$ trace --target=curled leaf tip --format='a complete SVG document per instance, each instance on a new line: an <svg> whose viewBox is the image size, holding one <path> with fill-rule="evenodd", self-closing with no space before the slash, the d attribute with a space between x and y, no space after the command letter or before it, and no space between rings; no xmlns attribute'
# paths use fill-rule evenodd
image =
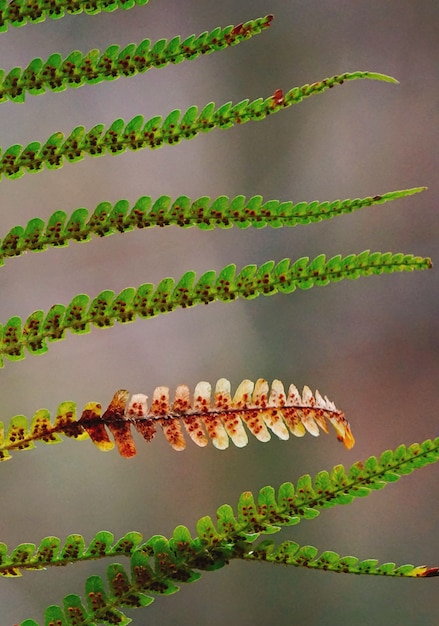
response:
<svg viewBox="0 0 439 626"><path fill-rule="evenodd" d="M368 77L372 79L380 80L385 82L389 82L395 84L399 84L399 81L393 77L385 74L373 72L368 72Z"/></svg>
<svg viewBox="0 0 439 626"><path fill-rule="evenodd" d="M439 576L439 567L434 567L430 568L426 568L425 572L421 575L424 577L435 577Z"/></svg>

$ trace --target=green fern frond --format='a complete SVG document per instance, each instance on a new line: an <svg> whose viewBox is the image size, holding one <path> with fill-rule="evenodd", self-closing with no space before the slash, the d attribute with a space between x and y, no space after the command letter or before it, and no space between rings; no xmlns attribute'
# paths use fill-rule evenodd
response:
<svg viewBox="0 0 439 626"><path fill-rule="evenodd" d="M347 473L342 466L337 466L330 472L319 472L314 481L307 475L300 478L295 487L290 483L282 484L277 493L270 485L261 489L256 500L250 492L244 492L239 499L236 512L227 504L218 508L216 525L208 515L197 522L197 535L194 539L185 526L177 526L171 539L157 534L141 545L139 533L129 533L117 543L119 554L130 555L130 575L121 564L111 564L107 571L108 590L99 576L88 577L85 586L87 605L76 594L64 597L63 607L52 605L45 611L45 624L52 623L69 624L65 617L75 615L78 624L113 623L128 624L129 620L119 609L146 606L154 599L149 594L169 595L179 590L177 583L192 582L200 577L200 571L212 571L223 567L232 559L254 560L299 566L336 572L403 577L435 577L439 575L439 567L403 565L398 567L392 563L379 564L375 559L360 560L351 556L340 557L336 552L326 551L318 555L317 547L309 546L300 547L296 542L288 541L276 546L269 539L254 545L260 535L271 535L279 531L280 527L295 525L303 519L313 519L319 514L318 509L346 503L356 497L368 495L373 490L394 482L395 478L439 460L439 438L384 452L379 459L371 457L363 463L358 461ZM34 544L20 544L8 557L6 545L0 550L3 560L3 575L10 576L19 575L21 569L31 569L41 566L59 565L60 541L52 537L44 539L36 553ZM92 549L85 550L83 539L80 535L71 535L66 543L72 553L71 558L65 556L63 563L114 555L112 534L102 530L91 542ZM25 620L20 626L39 626L35 620ZM49 548L45 557L44 545Z"/></svg>
<svg viewBox="0 0 439 626"><path fill-rule="evenodd" d="M82 160L86 154L97 157L107 154L119 154L128 150L139 150L145 148L158 148L166 144L171 145L177 144L183 139L191 139L201 132L209 132L215 128L224 129L253 120L258 121L274 113L298 103L308 97L350 80L369 79L398 83L395 79L385 75L366 71L358 71L335 76L312 84L293 88L284 95L280 90L276 90L275 94L265 99L259 98L251 102L247 99L234 105L229 102L216 109L213 102L206 105L199 114L197 106L193 105L183 115L179 109L173 110L163 121L162 116L156 116L145 122L142 115L135 116L127 125L122 118L115 120L106 131L103 124L98 124L87 132L83 126L76 127L66 139L62 132L56 132L42 145L37 140L24 147L18 143L3 151L0 163L0 174L13 179L21 177L25 171L36 173L44 168L57 169L63 166L65 160L72 162Z"/></svg>
<svg viewBox="0 0 439 626"><path fill-rule="evenodd" d="M303 519L312 519L318 516L320 509L348 503L356 497L363 497L394 482L395 476L399 478L425 466L439 461L439 438L384 451L379 458L373 456L363 462L358 461L347 470L339 464L330 471L320 471L313 480L308 474L300 477L295 486L290 482L282 484L277 491L271 486L262 487L256 498L248 491L241 493L235 512L230 505L224 504L216 510L216 525L208 515L197 521L197 537L193 540L187 527L177 526L169 543L173 552L184 549L184 562L192 567L203 569L199 561L205 550L238 547L244 542L254 543L261 534L271 535L279 531L280 527L296 525ZM33 569L122 554L128 556L140 551L154 555L153 545L160 539L157 535L141 545L142 536L136 532L129 532L115 543L113 535L106 531L101 531L91 541L86 549L83 536L74 534L68 537L61 549L61 541L55 537L48 537L42 540L37 550L35 544L21 544L9 553L6 544L0 544L0 573L4 576L18 576L19 572L9 570ZM365 565L357 572L358 560L349 564L352 573L367 573ZM197 561L197 565L188 561L191 556ZM161 540L169 541L160 535Z"/></svg>
<svg viewBox="0 0 439 626"><path fill-rule="evenodd" d="M415 566L408 564L399 566L391 562L381 564L375 559L368 559L360 561L357 557L351 556L340 557L335 551L325 551L319 554L317 548L308 545L301 547L295 541L286 541L277 546L272 540L265 540L253 549L243 553L241 559L248 561L259 561L297 566L332 572L397 577L434 577L439 575L439 567Z"/></svg>
<svg viewBox="0 0 439 626"><path fill-rule="evenodd" d="M325 551L318 557L316 548L309 546L300 547L294 541L285 542L276 548L271 541L264 541L253 549L250 538L231 545L225 545L219 534L215 534L216 546L207 546L203 539L193 541L186 527L178 527L170 541L161 536L154 536L131 556L131 577L122 565L115 563L107 568L107 592L101 576L90 576L85 583L86 607L79 596L72 594L64 598L63 607L52 605L45 611L45 624L68 624L63 620L75 616L75 624L85 626L97 623L112 624L127 624L132 621L118 609L144 607L152 603L154 598L144 594L169 595L180 590L176 583L189 583L200 579L200 573L194 570L211 571L221 568L233 559L281 563L328 571L401 577L437 577L439 568L433 567L405 565L397 567L392 563L379 564L374 558L362 561L350 556L340 558L335 552ZM39 626L35 620L25 620L20 626Z"/></svg>
<svg viewBox="0 0 439 626"><path fill-rule="evenodd" d="M0 576L7 577L17 577L22 575L21 570L33 570L44 569L49 566L63 566L69 563L74 563L108 557L113 557L121 555L131 556L135 550L142 542L142 534L135 532L129 532L114 543L114 535L107 531L99 531L86 548L84 538L78 534L68 535L63 544L58 537L45 537L40 543L38 547L34 544L28 543L19 545L8 554L8 548L4 543L0 543Z"/></svg>
<svg viewBox="0 0 439 626"><path fill-rule="evenodd" d="M269 15L235 26L219 27L210 32L206 31L197 36L191 35L182 42L178 35L169 41L161 39L154 44L147 38L139 44L130 44L121 50L119 45L111 45L101 54L98 50L94 49L84 55L78 51L71 52L64 60L58 53L52 54L44 63L40 57L32 60L25 70L15 66L5 77L5 71L0 69L0 103L9 100L21 103L25 101L26 94L39 95L49 90L56 92L63 91L69 87L79 87L85 84L96 84L106 80L115 80L122 76L128 77L145 72L151 68L162 68L170 63L175 64L236 45L261 32L269 26L273 17Z"/></svg>
<svg viewBox="0 0 439 626"><path fill-rule="evenodd" d="M87 242L93 234L100 237L156 226L162 227L173 225L185 228L196 226L201 229L208 230L215 228L247 227L262 228L268 226L275 228L300 225L317 222L344 214L351 213L362 208L409 196L424 190L425 186L409 189L389 192L381 195L359 199L336 200L331 202L301 202L294 204L290 201L269 200L264 202L262 196L255 196L247 200L244 195L236 196L231 200L226 196L221 196L212 201L206 195L192 202L187 196L180 196L173 203L169 196L162 196L153 202L149 196L142 196L131 208L127 200L120 200L113 205L108 202L100 202L90 216L86 208L77 209L69 216L63 211L59 210L52 214L47 223L38 217L30 220L25 228L18 226L13 227L0 243L0 266L4 264L4 259L19 256L28 251L39 252L51 247L66 247L70 241Z"/></svg>
<svg viewBox="0 0 439 626"><path fill-rule="evenodd" d="M270 431L283 440L289 439L289 433L301 438L307 432L314 436L319 436L321 430L328 433L327 421L331 423L346 448L351 449L355 442L349 424L344 415L327 396L323 397L317 390L314 396L309 387L305 386L302 395L292 383L287 394L280 380L273 381L271 388L266 380L258 379L255 384L248 380L241 381L232 399L230 382L223 378L217 381L213 398L211 385L204 381L197 384L191 398L190 389L185 385L178 385L171 405L169 397L169 388L161 386L154 389L150 409L147 403L148 395L134 394L128 402L129 392L123 389L117 392L101 417L101 404L94 402L87 403L80 418L76 421L76 405L72 402L64 402L59 407L54 423L50 419L50 413L44 408L36 412L29 427L27 419L20 414L11 420L6 433L3 425L0 421L0 460L10 459L10 451L32 449L36 441L52 444L62 442L60 434L77 439L90 438L100 450L107 451L114 447L108 432L112 434L120 454L128 459L137 453L131 431L133 427L148 443L154 438L158 425L162 430L167 440L174 449L180 451L186 448L182 425L194 443L201 447L206 446L210 438L217 449L226 449L229 445L229 439L238 447L247 446L248 438L244 425L262 443L271 439Z"/></svg>
<svg viewBox="0 0 439 626"><path fill-rule="evenodd" d="M102 12L112 12L119 8L127 10L137 6L142 6L148 4L149 0L39 0L35 0L31 3L26 0L0 0L0 32L6 32L9 26L20 27L28 23L39 23L44 21L48 18L55 19L59 19L63 17L67 14L79 14L83 12L92 15Z"/></svg>
<svg viewBox="0 0 439 626"><path fill-rule="evenodd" d="M432 267L431 259L400 253L395 254L365 251L358 255L352 254L342 258L340 254L327 261L323 253L310 262L308 257L300 258L291 265L290 259L284 259L276 265L274 261L268 261L260 266L252 265L245 266L236 276L236 266L231 264L222 269L218 276L213 270L205 273L195 283L196 275L193 271L186 272L176 284L173 278L165 278L156 287L151 283L144 284L137 288L129 287L116 296L113 291L107 290L102 292L91 301L89 295L81 294L75 296L68 306L57 304L51 307L47 314L40 310L31 314L23 325L20 317L14 316L0 329L0 358L4 356L11 360L22 360L25 356L25 348L33 355L42 354L48 350L47 341L63 340L66 329L79 335L90 332L90 324L102 328L112 326L114 322L125 323L134 321L136 317L147 318L170 312L180 307L184 308L216 301L229 302L238 298L253 299L261 295L273 295L279 292L290 293L298 289L308 289L314 286L322 286L345 279L356 279L360 277L395 272L428 269Z"/></svg>

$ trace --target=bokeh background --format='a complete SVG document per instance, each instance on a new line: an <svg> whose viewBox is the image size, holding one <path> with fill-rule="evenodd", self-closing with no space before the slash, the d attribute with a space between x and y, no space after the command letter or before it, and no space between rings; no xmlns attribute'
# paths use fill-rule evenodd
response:
<svg viewBox="0 0 439 626"><path fill-rule="evenodd" d="M8 102L1 105L0 145L44 140L56 129L68 133L77 125L109 124L118 117L165 115L172 109L263 96L346 71L367 69L398 77L400 86L364 81L345 84L264 121L204 135L176 146L68 164L61 170L0 182L1 237L12 227L36 216L47 218L57 209L94 208L99 201L135 200L142 195L255 195L292 201L360 197L413 186L429 186L426 193L305 228L206 232L173 228L130 233L10 260L1 271L1 321L70 300L74 295L153 282L192 269L201 272L234 262L238 265L288 257L358 253L365 249L430 255L438 263L439 4L434 0L383 2L376 0L291 0L193 1L161 0L132 10L94 16L82 15L8 31L1 35L0 65L7 70L39 56L109 46L195 33L273 13L276 20L267 32L233 49L136 77L39 97L29 96L24 106ZM138 440L138 456L128 461L114 453L100 454L90 442L70 442L17 455L2 467L0 537L8 546L76 532L90 539L103 528L119 536L130 530L169 535L180 522L194 530L196 520L226 502L234 506L241 492L296 479L340 463L347 465L387 449L438 435L439 333L437 268L429 272L367 278L294 294L200 307L81 336L69 335L42 357L7 363L1 374L1 419L7 422L15 413L30 416L41 406L54 412L62 400L108 402L119 387L150 394L155 386L230 378L234 387L244 378L275 378L320 389L345 410L358 441L353 451L347 453L333 436L262 444L252 439L244 450L188 447L184 453L174 453L160 434L149 446ZM167 598L158 597L150 608L132 612L134 623L172 626L191 624L258 626L262 624L324 626L372 625L430 626L439 620L437 580L404 580L347 576L260 564L234 563ZM431 466L364 500L332 509L277 536L359 557L418 564L439 565L438 467ZM41 620L44 608L70 593L82 593L85 576L106 571L104 561L26 574L21 579L0 581L1 624L8 625L30 617Z"/></svg>

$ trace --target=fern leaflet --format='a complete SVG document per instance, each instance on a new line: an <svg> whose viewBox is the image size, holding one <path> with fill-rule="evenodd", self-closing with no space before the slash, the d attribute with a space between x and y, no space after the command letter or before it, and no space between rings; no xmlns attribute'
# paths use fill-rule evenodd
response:
<svg viewBox="0 0 439 626"><path fill-rule="evenodd" d="M20 27L28 23L38 23L43 21L47 18L55 19L59 19L65 16L65 14L79 14L84 12L91 15L99 13L103 11L108 12L112 12L119 8L127 10L137 6L147 5L150 0L35 0L31 3L26 0L0 0L0 32L6 32L9 26Z"/></svg>
<svg viewBox="0 0 439 626"><path fill-rule="evenodd" d="M247 200L244 195L237 196L230 200L227 196L221 196L212 201L207 197L202 197L192 202L187 196L180 196L173 203L169 196L160 196L154 203L149 196L142 196L131 208L127 200L120 200L113 205L108 202L100 202L90 216L86 208L78 208L68 217L64 211L59 210L53 213L47 222L39 218L31 219L25 228L18 226L13 227L0 243L0 266L4 264L4 259L19 256L28 251L39 252L51 247L66 247L70 241L86 242L94 235L101 237L127 232L137 228L163 227L173 225L185 228L196 226L203 230L232 227L247 228L251 226L255 228L293 226L317 222L364 208L384 203L388 201L409 196L424 190L424 187L410 189L395 191L359 199L336 200L331 202L302 202L296 203L273 200L263 201L262 196L255 196Z"/></svg>
<svg viewBox="0 0 439 626"><path fill-rule="evenodd" d="M258 379L255 384L247 379L241 382L232 399L230 382L224 378L217 381L213 398L211 384L202 381L196 385L192 398L188 387L184 384L177 387L172 405L169 400L169 388L160 386L154 390L150 410L147 405L147 395L135 393L128 402L129 392L124 390L117 391L101 418L101 404L94 402L87 403L79 419L75 421L76 407L73 402L65 402L60 405L53 425L48 410L41 409L35 413L30 428L25 416L15 416L11 421L5 437L3 424L0 422L0 460L10 459L9 451L34 448L34 441L42 441L49 444L62 442L60 434L77 439L90 438L100 450L107 451L114 447L108 432L112 434L120 454L128 458L136 455L136 448L131 432L132 426L148 442L154 438L158 424L173 449L180 451L186 448L182 425L194 443L202 447L206 446L210 438L217 449L228 448L230 438L237 447L247 446L248 438L244 425L260 442L267 442L271 438L269 430L282 440L289 440L289 433L301 438L307 432L317 437L321 430L328 433L327 421L333 425L338 437L349 450L355 442L346 418L327 397L323 398L317 390L314 395L306 385L301 395L292 383L287 394L280 380L274 380L270 389L266 380Z"/></svg>
<svg viewBox="0 0 439 626"><path fill-rule="evenodd" d="M293 88L284 95L279 95L280 90L276 90L275 94L265 99L259 98L252 102L247 99L233 105L230 101L216 109L213 102L207 104L199 114L197 107L193 105L182 115L179 109L171 111L163 121L162 116L156 116L145 122L142 115L135 116L127 125L122 118L115 120L106 131L103 124L98 124L87 132L83 126L76 127L66 139L62 132L56 132L42 145L37 141L33 141L24 148L19 144L12 145L2 152L0 163L0 174L13 179L21 177L25 171L36 173L44 168L55 169L62 167L65 159L71 162L82 160L86 154L97 157L107 154L120 154L129 149L158 148L166 144L171 145L177 144L183 139L191 139L201 132L209 132L216 128L226 129L236 124L262 120L269 115L299 102L308 97L322 92L346 81L361 79L370 79L396 83L395 79L382 74L365 71L359 71L335 76L312 84Z"/></svg>
<svg viewBox="0 0 439 626"><path fill-rule="evenodd" d="M334 551L325 551L319 554L317 548L308 545L301 547L295 541L286 541L277 546L272 540L265 540L253 549L243 553L241 559L248 561L261 561L273 563L279 563L333 572L398 577L434 577L439 575L439 567L415 566L409 564L398 566L391 562L380 564L377 559L368 559L360 561L357 557L349 556L342 557Z"/></svg>
<svg viewBox="0 0 439 626"><path fill-rule="evenodd" d="M38 547L34 544L28 543L19 545L8 554L8 548L4 543L0 543L0 576L7 577L16 577L21 576L21 570L34 570L43 569L49 566L61 566L71 563L97 559L105 557L131 556L135 550L142 542L142 534L135 532L129 532L114 543L114 535L107 531L99 531L86 548L84 538L78 534L72 534L67 537L63 544L58 537L46 537L42 539Z"/></svg>
<svg viewBox="0 0 439 626"><path fill-rule="evenodd" d="M229 302L238 298L253 299L261 295L272 295L279 292L292 293L296 288L308 289L314 286L322 286L345 279L356 279L360 277L394 272L427 269L433 267L430 259L409 255L365 251L358 255L351 254L343 258L339 254L328 261L323 253L311 261L306 257L300 258L291 265L290 259L284 259L276 265L274 261L268 261L260 266L252 265L245 266L236 276L236 266L231 264L222 269L217 277L215 271L208 271L195 282L195 272L186 272L177 283L171 278L165 278L156 287L151 283L144 284L137 288L128 287L117 296L110 290L103 291L90 302L89 296L82 294L75 296L68 306L57 304L51 307L47 314L40 310L31 314L23 325L20 317L14 316L0 329L0 355L12 360L22 360L25 356L24 347L32 354L42 354L48 350L46 340L55 341L63 338L67 329L74 333L84 334L90 331L90 323L100 328L112 326L115 321L122 323L133 322L136 316L147 318L172 311L179 307L184 308L217 301Z"/></svg>
<svg viewBox="0 0 439 626"><path fill-rule="evenodd" d="M0 69L0 102L11 100L15 102L24 102L26 94L37 95L45 93L48 89L55 92L63 91L69 87L79 87L85 84L96 84L106 80L114 80L122 76L128 77L145 72L153 67L162 68L170 63L175 64L236 45L257 34L269 26L273 16L270 15L241 24L228 26L224 28L215 28L211 33L203 32L198 36L192 35L183 41L178 36L168 41L161 39L154 44L147 38L139 44L130 44L121 50L119 45L111 45L102 54L95 48L84 55L78 51L73 51L64 59L58 53L52 54L45 63L39 58L33 59L25 70L15 66L5 77L5 71Z"/></svg>

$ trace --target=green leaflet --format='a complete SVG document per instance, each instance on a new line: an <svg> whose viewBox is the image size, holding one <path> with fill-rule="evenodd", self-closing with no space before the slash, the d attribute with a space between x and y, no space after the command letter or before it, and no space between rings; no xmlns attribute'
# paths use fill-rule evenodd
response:
<svg viewBox="0 0 439 626"><path fill-rule="evenodd" d="M156 116L147 121L141 130L133 134L127 131L133 121L126 123L121 119L115 120L107 130L101 125L86 132L83 126L75 128L67 138L60 132L54 133L43 146L38 142L32 142L24 148L17 144L1 151L0 174L13 179L21 177L25 172L38 172L43 168L56 169L62 167L65 159L72 162L80 160L87 154L98 157L107 154L120 154L128 149L135 150L146 148L155 149L167 144L172 145L184 139L191 139L201 132L208 132L216 128L229 128L235 124L261 120L269 115L298 103L312 95L320 93L336 85L340 85L347 81L362 79L369 79L396 83L396 80L383 74L357 71L331 77L312 84L291 88L280 101L275 95L267 97L261 104L260 99L253 102L243 101L234 105L227 103L212 112L210 103L203 110L199 117L194 120L194 108L190 107L191 115L183 114L178 110L171 111L163 122L162 116Z"/></svg>
<svg viewBox="0 0 439 626"><path fill-rule="evenodd" d="M18 67L14 68L1 80L4 70L0 70L0 103L9 100L16 102L24 102L26 92L36 96L48 90L61 92L70 87L79 87L85 84L94 84L107 80L114 80L122 76L128 77L145 72L151 68L162 68L170 63L176 64L186 59L190 60L240 43L261 32L271 24L272 16L268 15L239 25L216 28L210 33L205 32L197 36L193 35L182 42L178 36L167 42L164 38L152 45L148 38L137 44L131 44L120 51L120 46L111 45L102 53L95 49L84 55L78 51L71 52L64 60L59 54L52 54L45 63L39 58L32 60L24 70ZM141 129L142 118L139 116L131 121L125 129L125 137L134 141ZM171 133L176 122L175 111L165 122L163 126L164 133ZM94 148L104 127L100 125L98 134L92 140L90 131L88 138L87 152ZM191 118L187 115L186 124Z"/></svg>
<svg viewBox="0 0 439 626"><path fill-rule="evenodd" d="M60 539L56 537L47 537L41 540L38 548L33 544L19 544L9 555L6 544L0 543L0 576L7 577L14 577L21 576L21 570L30 570L43 569L49 566L57 566L75 562L79 562L117 556L131 556L142 542L142 534L135 532L130 532L125 535L115 542L112 534L106 531L99 531L86 548L83 536L76 534L69 535L62 544Z"/></svg>
<svg viewBox="0 0 439 626"><path fill-rule="evenodd" d="M153 202L150 197L143 196L131 208L127 200L119 200L113 205L108 202L100 202L91 214L84 208L78 208L68 217L65 212L58 210L49 219L47 224L40 218L31 219L25 228L14 226L0 243L0 265L4 264L4 259L19 256L25 252L46 250L49 246L58 247L66 246L71 240L80 242L89 241L92 235L101 237L130 231L135 228L163 227L173 225L185 228L196 226L204 230L236 226L240 228L253 228L293 226L315 222L353 212L360 209L415 194L426 189L422 187L395 191L360 199L347 199L330 202L302 202L296 203L271 200L264 202L262 196L255 196L247 200L244 196L238 196L230 200L225 195L212 200L206 196L192 201L183 195L173 201L169 196L162 196ZM325 263L316 259L314 270L320 270Z"/></svg>
<svg viewBox="0 0 439 626"><path fill-rule="evenodd" d="M59 0L54 3L49 3L45 0L36 0L31 4L23 0L15 0L12 3L7 0L0 0L0 32L6 32L9 26L20 27L28 23L38 23L43 21L47 18L56 19L60 19L66 14L79 14L85 12L91 15L103 12L112 12L119 8L127 10L136 6L140 6L148 4L149 0Z"/></svg>
<svg viewBox="0 0 439 626"><path fill-rule="evenodd" d="M296 566L303 566L307 568L341 573L362 574L399 577L430 577L439 575L439 568L428 568L424 566L403 565L398 567L393 563L385 563L380 565L376 559L369 559L361 561L357 558L350 556L341 557L334 551L324 551L319 556L317 548L313 546L305 546L301 547L293 541L287 541L277 545L272 540L264 540L252 550L243 554L242 559L247 560L280 563Z"/></svg>
<svg viewBox="0 0 439 626"><path fill-rule="evenodd" d="M45 314L40 311L31 314L24 324L24 329L32 328L31 332L23 331L20 317L13 316L0 330L0 357L5 356L11 360L22 360L25 355L24 347L32 354L39 354L48 350L47 342L62 339L66 330L80 335L89 332L91 324L98 327L111 326L115 320L123 323L133 321L137 315L146 318L172 311L179 307L189 307L201 303L207 304L216 300L228 302L238 298L252 298L262 294L267 295L324 285L347 278L352 279L376 274L427 269L432 267L430 259L409 255L365 251L359 255L350 255L344 258L337 256L327 260L322 254L311 262L305 257L298 260L291 265L288 259L282 261L277 265L271 260L258 267L253 265L243 268L236 277L236 266L231 264L222 269L218 276L212 271L205 273L196 283L194 271L188 272L177 282L171 278L165 278L156 287L148 283L136 288L128 288L115 297L112 291L103 291L90 303L90 297L84 294L76 295L68 306L55 305Z"/></svg>

